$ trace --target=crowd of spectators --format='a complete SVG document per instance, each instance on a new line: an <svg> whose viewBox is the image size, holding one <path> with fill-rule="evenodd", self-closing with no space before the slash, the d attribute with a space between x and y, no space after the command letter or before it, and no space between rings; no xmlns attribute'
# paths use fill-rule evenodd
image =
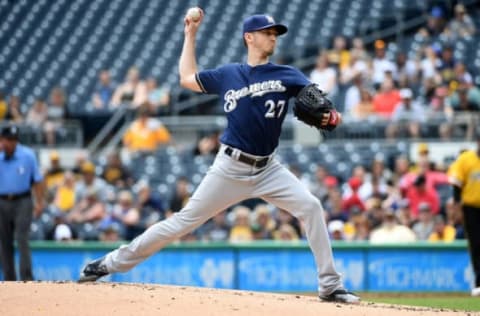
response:
<svg viewBox="0 0 480 316"><path fill-rule="evenodd" d="M109 70L102 70L99 74L98 82L94 92L92 102L93 108L97 110L114 109L121 105L126 105L131 108L135 109L143 106L147 106L150 112L157 115L169 114L170 95L170 91L168 87L160 85L154 77L150 77L143 79L138 68L132 66L127 72L123 82L117 85L112 82Z"/></svg>
<svg viewBox="0 0 480 316"><path fill-rule="evenodd" d="M112 81L110 71L105 69L99 72L98 81L92 93L92 99L86 107L94 115L103 111L114 111L122 104L134 112L141 108L150 116L167 115L170 111L170 88L158 84L156 79L152 77L141 79L138 68L132 67L127 72L124 82L117 85ZM21 100L20 96L15 95L5 96L0 90L0 125L5 122L15 123L28 129L35 134L35 142L51 147L57 145L57 138L66 136L65 121L69 119L75 119L75 115L70 112L67 92L61 86L55 86L51 90L46 100L37 97L32 104L27 104ZM150 126L152 126L153 119L149 119Z"/></svg>
<svg viewBox="0 0 480 316"><path fill-rule="evenodd" d="M290 168L322 203L331 240L370 241L374 243L409 242L418 240L439 241L451 241L464 238L461 214L453 210L446 170L447 166L437 165L432 162L427 144L421 144L418 148L418 158L413 164L404 156L396 157L394 165L389 166L381 156L376 157L370 166L356 165L348 179L342 179L329 172L324 166L319 165L313 177L303 174L292 164ZM183 176L178 177L171 195L162 195L145 181L137 178L122 161L119 152L112 152L103 163L88 161L85 155L79 155L74 169L63 168L58 153L53 151L50 156L50 167L44 171L49 193L49 206L36 222L32 238L66 241L77 240L94 240L109 241L130 240L158 221L168 217L182 209L188 201L194 189L189 177ZM259 199L250 199L223 211L193 232L182 237L180 241L229 241L236 242L262 239L285 240L300 240L305 238L302 223L287 212ZM215 151L207 150L199 153L195 147L193 154L213 157ZM210 139L219 133L215 133L204 138Z"/></svg>
<svg viewBox="0 0 480 316"><path fill-rule="evenodd" d="M436 122L440 138L448 139L456 134L458 127L471 138L479 116L471 114L480 110L480 89L475 85L475 71L454 56L455 42L475 35L475 26L465 7L460 4L455 7L452 19L444 8L433 7L425 25L418 30L414 39L420 44L415 51L389 50L390 43L381 39L375 41L371 49L358 37L349 41L343 36L335 37L331 48L320 51L309 78L335 100L345 115L346 122L386 121L385 136L390 139L406 136L416 138L425 137L424 122ZM427 151L424 147L414 165L406 157L398 156L393 166L387 166L382 159L376 159L369 168L359 165L354 168L349 179L340 179L319 164L314 179L308 179L292 166L292 170L324 205L329 235L336 240L369 240L373 242L390 242L419 240L448 241L463 237L460 214L453 212L451 203L441 188L447 185L445 167L431 164ZM91 240L114 241L133 238L154 223L179 211L189 199L194 187L188 177L178 177L173 196L162 196L147 183L135 177L121 159L119 153L111 153L104 163L89 161L85 155L79 155L71 171L63 167L60 155L53 150L45 173L49 194L49 206L34 225L31 238L57 240ZM143 78L138 68L130 67L121 83L116 83L108 69L100 70L90 104L90 111L114 110L124 104L138 115L127 128L122 141L123 148L129 153L147 155L154 153L162 146L173 144L172 135L157 116L170 114L170 90L151 77ZM257 199L233 207L219 214L182 240L240 241L262 239L297 240L305 238L301 223L287 212ZM61 133L63 123L68 117L68 94L59 85L51 90L46 100L38 99L31 105L24 104L18 95L0 95L0 123L4 120L25 124L40 131L39 135L47 145L53 146ZM201 137L193 148L194 155L213 156L219 149L218 130Z"/></svg>
<svg viewBox="0 0 480 316"><path fill-rule="evenodd" d="M463 39L471 39L477 30L465 6L459 3L454 8L453 18L449 19L447 9L440 7L433 7L428 17L426 25L420 28L414 38L419 46L407 52L402 50L402 46L395 42L389 43L381 39L375 40L371 51L366 48L361 38L353 38L349 49L347 40L342 36L335 37L331 49L324 49L319 52L315 67L310 74L310 80L315 83L332 98L336 100L346 119L352 121L377 121L386 123L385 135L389 138L394 138L399 136L416 138L429 136L430 130L421 128L425 122L436 124L437 128L435 134L447 140L457 133L472 139L473 128L478 122L478 112L480 108L480 90L475 84L475 69L468 68L462 59L458 59L454 53L455 43ZM388 49L391 43L394 49Z"/></svg>
<svg viewBox="0 0 480 316"><path fill-rule="evenodd" d="M51 90L46 101L40 98L35 100L32 105L24 104L19 96L15 95L10 95L7 99L0 91L0 124L4 121L26 126L34 131L39 142L51 146L55 146L57 137L62 136L65 132L63 123L68 117L67 97L65 92L61 87L57 86Z"/></svg>
<svg viewBox="0 0 480 316"><path fill-rule="evenodd" d="M350 40L340 35L333 38L331 47L320 50L314 68L308 75L311 81L315 83L333 99L348 121L361 122L365 121L385 124L385 136L391 139L401 137L419 138L437 136L446 139L460 135L472 138L474 126L479 124L480 92L475 79L479 74L476 69L455 53L455 44L459 41L472 38L477 32L474 22L464 4L457 4L451 12L445 7L434 6L429 13L425 25L419 28L413 38L416 45L411 45L409 51L404 51L402 44L379 39L366 46L360 36ZM158 82L156 78L142 75L139 69L133 66L124 74L115 74L115 81L107 68L100 71L89 103L86 107L93 114L103 111L115 111L121 104L133 109L146 106L153 116L172 114L170 88ZM41 131L38 137L48 145L53 146L58 136L65 132L62 128L63 121L70 117L67 92L58 86L52 89L47 100L37 99L31 104L24 104L18 95L3 96L0 91L0 121L5 120L22 123Z"/></svg>

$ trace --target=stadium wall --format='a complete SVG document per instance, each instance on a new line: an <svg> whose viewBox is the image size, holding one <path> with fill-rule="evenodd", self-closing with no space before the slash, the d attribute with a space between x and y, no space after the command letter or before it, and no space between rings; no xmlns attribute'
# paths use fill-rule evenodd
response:
<svg viewBox="0 0 480 316"><path fill-rule="evenodd" d="M153 256L129 272L115 274L104 279L113 282L130 282L151 283L276 292L315 292L317 284L315 267L312 255L306 242L288 243L267 241L244 244L214 243L192 243L171 245ZM421 243L411 244L373 245L361 242L355 243L333 242L335 264L344 277L345 284L349 289L357 291L406 292L428 291L433 292L451 292L468 291L471 285L472 273L465 241L458 241L453 243L443 244ZM34 270L34 275L37 280L76 280L83 265L92 259L99 257L119 245L92 242L70 243L42 242L32 242L32 255Z"/></svg>

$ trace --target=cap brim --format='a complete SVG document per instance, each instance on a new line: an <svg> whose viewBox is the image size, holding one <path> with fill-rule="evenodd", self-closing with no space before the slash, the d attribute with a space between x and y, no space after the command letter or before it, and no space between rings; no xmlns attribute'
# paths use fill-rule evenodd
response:
<svg viewBox="0 0 480 316"><path fill-rule="evenodd" d="M288 28L285 25L281 24L275 24L273 27L277 30L278 34L278 35L282 35L288 32Z"/></svg>
<svg viewBox="0 0 480 316"><path fill-rule="evenodd" d="M278 35L282 35L288 32L288 28L285 25L281 24L271 24L273 25L269 25L255 29L248 32L253 32L268 29L273 28L277 30Z"/></svg>

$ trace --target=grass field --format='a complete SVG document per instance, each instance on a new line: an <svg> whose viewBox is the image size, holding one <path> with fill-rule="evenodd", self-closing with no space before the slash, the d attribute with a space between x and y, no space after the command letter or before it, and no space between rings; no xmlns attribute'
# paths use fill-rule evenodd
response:
<svg viewBox="0 0 480 316"><path fill-rule="evenodd" d="M437 294L433 293L429 294L421 293L410 293L406 294L402 293L395 294L395 293L390 294L362 293L361 297L363 301L368 301L381 303L405 305L430 307L435 308L443 308L456 310L473 311L480 311L480 297L473 298L467 294Z"/></svg>

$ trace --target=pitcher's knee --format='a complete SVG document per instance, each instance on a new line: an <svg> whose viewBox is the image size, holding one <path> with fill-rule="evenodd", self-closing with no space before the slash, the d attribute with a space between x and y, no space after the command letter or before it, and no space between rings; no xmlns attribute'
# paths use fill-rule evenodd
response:
<svg viewBox="0 0 480 316"><path fill-rule="evenodd" d="M300 211L306 215L310 213L318 212L319 213L321 212L322 208L320 201L315 197L312 195L307 197L309 198L304 199L301 204L302 204Z"/></svg>
<svg viewBox="0 0 480 316"><path fill-rule="evenodd" d="M199 226L205 221L205 219L186 216L183 212L179 212L174 214L173 214L171 218L172 224L173 229L176 230L176 234L182 235L188 233L192 231Z"/></svg>

